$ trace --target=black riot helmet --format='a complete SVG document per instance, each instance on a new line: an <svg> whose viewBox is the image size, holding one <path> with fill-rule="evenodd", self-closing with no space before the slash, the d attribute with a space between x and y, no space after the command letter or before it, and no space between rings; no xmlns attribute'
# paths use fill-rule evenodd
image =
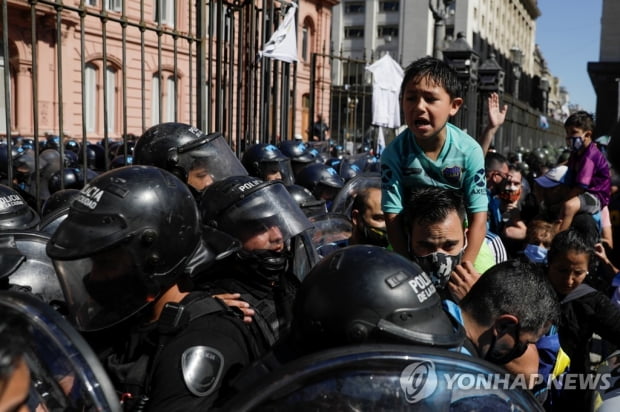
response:
<svg viewBox="0 0 620 412"><path fill-rule="evenodd" d="M292 168L296 178L298 173L302 168L311 163L314 163L316 159L314 154L311 153L307 145L302 142L294 140L286 140L279 143L278 147L283 154L291 159Z"/></svg>
<svg viewBox="0 0 620 412"><path fill-rule="evenodd" d="M102 171L106 169L106 155L105 148L101 145L88 143L85 147L81 149L78 156L78 160L81 166L84 164L84 156L86 156L86 163L87 167L93 170L98 171Z"/></svg>
<svg viewBox="0 0 620 412"><path fill-rule="evenodd" d="M38 225L40 218L38 214L29 206L21 195L15 190L5 185L0 185L0 231L32 229Z"/></svg>
<svg viewBox="0 0 620 412"><path fill-rule="evenodd" d="M310 191L304 187L296 184L286 186L287 190L302 210L307 217L311 218L311 217L323 215L327 213L326 202L323 200L316 199Z"/></svg>
<svg viewBox="0 0 620 412"><path fill-rule="evenodd" d="M35 169L34 157L30 151L18 146L11 146L11 152L10 156L12 161L13 171L21 170L25 175L32 173ZM8 174L9 154L8 145L3 143L4 144L0 144L0 176L7 176Z"/></svg>
<svg viewBox="0 0 620 412"><path fill-rule="evenodd" d="M50 177L47 183L50 195L51 195L60 190L63 186L61 186L61 181L65 189L82 189L84 186L86 181L91 181L98 173L90 169L85 170L78 168L64 168L64 169L54 172Z"/></svg>
<svg viewBox="0 0 620 412"><path fill-rule="evenodd" d="M317 199L323 199L329 202L333 199L344 185L344 180L335 169L320 163L314 163L302 168L296 178L296 182L310 190Z"/></svg>
<svg viewBox="0 0 620 412"><path fill-rule="evenodd" d="M205 168L214 182L218 181L229 176L240 175L247 175L247 172L226 142L222 134L218 133L206 134L199 129L187 124L170 122L156 125L145 131L135 144L133 162L138 165L149 165L156 166L169 171L187 183L190 171L199 168Z"/></svg>
<svg viewBox="0 0 620 412"><path fill-rule="evenodd" d="M280 178L276 180L281 180L285 185L289 185L293 183L293 176L290 159L281 152L275 145L259 143L248 147L244 153L241 161L243 165L248 172L250 176L257 177L267 181L269 176L279 173Z"/></svg>
<svg viewBox="0 0 620 412"><path fill-rule="evenodd" d="M316 264L304 279L296 297L293 327L294 336L303 344L313 346L312 351L349 344L366 342L397 343L401 342L444 347L458 347L463 343L465 335L462 326L443 309L441 300L430 278L418 265L404 257L380 247L367 245L354 245L337 250Z"/></svg>
<svg viewBox="0 0 620 412"><path fill-rule="evenodd" d="M246 239L271 227L276 226L280 229L285 242L309 228L311 224L281 182L275 181L268 182L248 176L234 176L213 184L205 190L200 206L203 223L229 234L243 243Z"/></svg>
<svg viewBox="0 0 620 412"><path fill-rule="evenodd" d="M43 204L41 210L41 218L43 218L59 209L66 208L68 209L71 201L79 195L80 190L75 188L66 188L61 190L55 191Z"/></svg>
<svg viewBox="0 0 620 412"><path fill-rule="evenodd" d="M149 166L127 166L103 173L86 185L72 202L67 216L57 228L47 246L47 253L52 258L65 293L72 320L79 329L86 331L106 328L133 316L186 275L190 275L186 264L198 254L211 261L214 254L205 249L202 241L197 205L188 187L176 177L163 169Z"/></svg>

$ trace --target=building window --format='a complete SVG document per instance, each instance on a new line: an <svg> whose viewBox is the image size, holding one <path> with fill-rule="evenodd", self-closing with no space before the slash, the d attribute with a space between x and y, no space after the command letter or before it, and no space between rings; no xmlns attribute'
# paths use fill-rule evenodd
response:
<svg viewBox="0 0 620 412"><path fill-rule="evenodd" d="M176 92L177 86L173 74L168 72L162 72L163 83L161 80L158 73L154 73L152 80L152 100L151 112L152 126L163 122L170 122L175 121L176 108L177 104L176 99L177 95ZM163 118L160 119L160 105L163 110L162 114ZM161 88L163 84L163 91Z"/></svg>
<svg viewBox="0 0 620 412"><path fill-rule="evenodd" d="M387 12L392 12L399 11L399 1L380 1L380 11Z"/></svg>
<svg viewBox="0 0 620 412"><path fill-rule="evenodd" d="M308 27L304 25L302 29L302 41L301 54L302 58L305 62L309 60L309 31Z"/></svg>
<svg viewBox="0 0 620 412"><path fill-rule="evenodd" d="M86 0L85 3L86 6L96 6L97 4L97 0Z"/></svg>
<svg viewBox="0 0 620 412"><path fill-rule="evenodd" d="M348 14L353 14L364 13L365 9L364 8L364 2L360 1L352 1L354 2L349 2L345 3L345 13Z"/></svg>
<svg viewBox="0 0 620 412"><path fill-rule="evenodd" d="M108 66L105 72L105 111L107 115L107 123L104 124L105 119L104 110L100 110L104 105L104 101L103 86L103 75L101 72L101 65L96 62L90 62L85 65L84 104L85 126L87 133L101 133L105 130L114 134L118 129L117 124L117 109L119 105L120 94L118 90L118 70L112 66Z"/></svg>
<svg viewBox="0 0 620 412"><path fill-rule="evenodd" d="M96 80L97 70L95 66L91 64L87 64L85 67L84 101L85 119L85 128L88 133L92 133L95 131L96 123Z"/></svg>
<svg viewBox="0 0 620 412"><path fill-rule="evenodd" d="M116 130L116 104L115 97L117 94L117 84L116 86L117 70L111 66L106 69L106 98L107 120L107 129L110 133Z"/></svg>
<svg viewBox="0 0 620 412"><path fill-rule="evenodd" d="M378 26L378 36L379 38L383 38L389 36L394 37L398 37L398 34L399 30L397 25L386 25L384 26Z"/></svg>
<svg viewBox="0 0 620 412"><path fill-rule="evenodd" d="M110 11L121 12L122 10L122 0L105 0L105 6L106 10Z"/></svg>
<svg viewBox="0 0 620 412"><path fill-rule="evenodd" d="M8 65L5 66L5 62L9 59L5 60L2 46L0 46L0 96L3 96L0 100L0 133L6 133L7 125L5 100L4 98L5 94L4 79L5 71L10 70ZM12 127L8 124L9 128ZM11 96L11 101L13 100Z"/></svg>
<svg viewBox="0 0 620 412"><path fill-rule="evenodd" d="M344 28L344 32L345 38L363 38L364 36L364 27L362 26L349 26Z"/></svg>
<svg viewBox="0 0 620 412"><path fill-rule="evenodd" d="M155 0L156 4L155 11L155 21L161 25L165 25L174 26L174 0Z"/></svg>

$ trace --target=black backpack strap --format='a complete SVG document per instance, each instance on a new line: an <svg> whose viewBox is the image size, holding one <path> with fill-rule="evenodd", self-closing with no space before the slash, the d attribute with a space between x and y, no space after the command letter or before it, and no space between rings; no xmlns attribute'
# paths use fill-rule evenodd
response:
<svg viewBox="0 0 620 412"><path fill-rule="evenodd" d="M273 346L277 340L277 335L276 333L278 325L278 321L277 314L274 307L269 305L265 302L256 298L250 294L246 294L242 294L240 299L247 302L256 309L253 319L253 325L252 329L258 329L260 336L264 341L267 347Z"/></svg>

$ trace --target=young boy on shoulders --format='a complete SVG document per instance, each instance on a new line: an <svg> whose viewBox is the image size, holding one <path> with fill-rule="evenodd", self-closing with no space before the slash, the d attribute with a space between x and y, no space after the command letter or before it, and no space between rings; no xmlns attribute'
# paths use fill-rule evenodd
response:
<svg viewBox="0 0 620 412"><path fill-rule="evenodd" d="M463 193L468 217L467 245L462 259L474 262L485 237L488 203L482 148L473 137L447 121L457 113L463 102L459 94L460 88L456 73L443 61L428 56L415 61L406 69L400 93L401 107L408 127L383 151L381 159L382 189L382 208L385 214L388 237L393 249L402 255L409 256L402 215L403 201L412 191L422 187L432 186L459 190Z"/></svg>

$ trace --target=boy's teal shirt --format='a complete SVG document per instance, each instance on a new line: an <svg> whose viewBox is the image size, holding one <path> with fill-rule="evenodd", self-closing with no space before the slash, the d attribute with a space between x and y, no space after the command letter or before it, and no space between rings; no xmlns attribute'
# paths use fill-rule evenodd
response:
<svg viewBox="0 0 620 412"><path fill-rule="evenodd" d="M403 210L403 200L413 189L418 188L432 186L461 191L464 196L465 204L468 215L480 212L488 212L488 203L484 165L484 157L481 146L476 140L454 125L447 123L446 127L447 131L446 140L437 159L433 160L427 157L417 143L411 131L407 129L397 136L386 148L383 152L381 158L382 192L382 208L384 212L398 214Z"/></svg>

